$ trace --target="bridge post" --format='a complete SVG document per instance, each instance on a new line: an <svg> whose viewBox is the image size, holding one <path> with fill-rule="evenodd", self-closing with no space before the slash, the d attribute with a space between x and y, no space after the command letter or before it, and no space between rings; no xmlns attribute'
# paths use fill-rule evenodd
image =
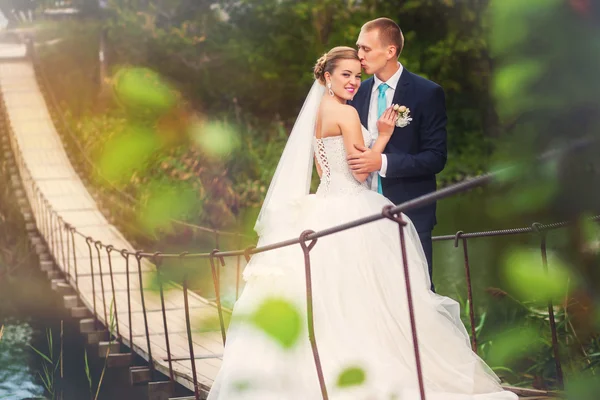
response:
<svg viewBox="0 0 600 400"><path fill-rule="evenodd" d="M97 328L97 324L98 322L97 318L96 297L95 282L95 278L93 260L93 256L91 246L92 238L88 236L86 239L86 243L88 247L89 252L90 268L92 288L93 304L93 308L92 313L93 311L94 328Z"/></svg>
<svg viewBox="0 0 600 400"><path fill-rule="evenodd" d="M162 262L163 260L161 257L159 252L156 252L153 257L156 269L157 276L159 284L159 289L164 330L166 347L169 369L169 376L171 387L171 392L175 391L173 386L175 381L173 368L168 326L165 303L163 285L163 279L161 273ZM192 364L194 361L192 358Z"/></svg>
<svg viewBox="0 0 600 400"><path fill-rule="evenodd" d="M189 307L188 290L188 273L184 272L183 283L183 289L184 305L188 345L190 356L191 365L192 373L192 377L194 389L194 396L195 400L200 400L199 390L195 360L194 346L193 341L191 326ZM182 270L185 271L184 257L189 253L185 252L180 254L180 263Z"/></svg>
<svg viewBox="0 0 600 400"><path fill-rule="evenodd" d="M142 251L138 251L135 255L136 260L137 264L139 283L139 287L141 299L142 311L143 315L146 340L148 355L148 360L150 372L150 378L153 379L154 377L154 361L152 355L152 351L149 330L147 314L144 291L144 286L143 282L141 261L143 257L142 255Z"/></svg>
<svg viewBox="0 0 600 400"><path fill-rule="evenodd" d="M114 313L115 319L116 333L116 337L119 342L121 342L121 338L119 326L118 308L115 290L114 278L111 253L114 249L113 245L109 245L105 247L105 249L107 254L109 267L110 281L111 285L112 299L111 303L113 307L112 309Z"/></svg>
<svg viewBox="0 0 600 400"><path fill-rule="evenodd" d="M548 300L548 312L551 331L553 352L554 356L558 385L561 390L564 389L563 373L560 359L560 355L556 323L552 300ZM548 273L547 246L546 245L546 233L542 228L544 227L538 222L532 224L532 230L540 236L540 248L543 268L545 273Z"/></svg>
<svg viewBox="0 0 600 400"><path fill-rule="evenodd" d="M406 242L404 230L406 223L403 218L401 213L396 214L392 213L393 207L392 205L387 205L382 211L383 216L397 223L399 228L400 244L402 254L405 282L406 293L413 341L415 360L421 400L425 400L424 382L421 363L416 324L412 294L412 293L406 248Z"/></svg>
<svg viewBox="0 0 600 400"><path fill-rule="evenodd" d="M477 353L477 339L475 321L473 298L473 294L471 276L470 266L468 253L467 238L461 236L465 233L462 231L458 231L455 236L454 247L457 248L458 246L458 242L462 237L463 249L463 253L466 279L468 296L469 310L469 314L471 329L471 343L473 352Z"/></svg>
<svg viewBox="0 0 600 400"><path fill-rule="evenodd" d="M99 273L101 288L101 294L103 306L104 324L107 328L111 329L111 321L108 316L107 309L105 292L104 283L104 275L102 265L102 261L101 257L100 250L104 245L99 241L94 241L94 245L96 249L97 257L97 262L99 269Z"/></svg>
<svg viewBox="0 0 600 400"><path fill-rule="evenodd" d="M312 282L311 266L310 259L310 252L317 242L317 239L313 239L307 245L308 237L316 232L308 230L302 232L299 239L302 250L304 254L306 290L307 312L308 331L309 337L320 386L323 400L328 400L328 394L318 350L314 326L313 307Z"/></svg>
<svg viewBox="0 0 600 400"><path fill-rule="evenodd" d="M226 333L221 302L220 291L220 281L219 266L215 266L215 262L214 260L215 256L219 251L218 249L214 249L210 254L210 262L213 281L215 291L216 301L218 312L223 343L224 347L226 343ZM219 256L219 260L222 266L226 265L225 264L223 258Z"/></svg>

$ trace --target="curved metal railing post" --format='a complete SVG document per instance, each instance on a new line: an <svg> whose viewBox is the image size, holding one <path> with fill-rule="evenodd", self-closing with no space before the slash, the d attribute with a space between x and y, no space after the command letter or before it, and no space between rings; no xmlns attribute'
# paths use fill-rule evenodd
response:
<svg viewBox="0 0 600 400"><path fill-rule="evenodd" d="M310 252L317 242L317 239L312 239L308 245L306 242L309 241L308 236L315 233L314 231L308 230L302 232L299 238L301 247L304 255L306 292L307 314L307 324L310 342L322 396L323 400L327 400L328 396L327 389L321 364L315 332L314 325L313 299L311 266L310 257Z"/></svg>
<svg viewBox="0 0 600 400"><path fill-rule="evenodd" d="M223 345L227 344L226 343L226 331L224 321L221 299L220 288L220 275L218 271L218 266L215 265L215 256L219 251L218 249L214 249L210 254L210 261L211 269L215 291L216 301L217 306ZM222 257L218 257L222 267L224 265L224 261Z"/></svg>
<svg viewBox="0 0 600 400"><path fill-rule="evenodd" d="M563 372L561 364L559 347L556 323L552 299L548 300L548 308L549 322L551 331L553 352L557 376L558 385L560 389L564 388ZM545 273L548 273L547 246L546 240L547 236L542 224L536 222L532 224L532 230L540 236L540 249L542 261L542 265Z"/></svg>
<svg viewBox="0 0 600 400"><path fill-rule="evenodd" d="M156 267L157 277L159 284L159 290L161 303L161 307L163 320L163 324L165 336L165 340L169 370L169 375L171 386L172 393L174 393L174 373L172 363L172 356L170 346L168 326L166 310L164 297L163 280L161 272L162 264L163 260L162 260L160 252L156 252L153 256L153 260Z"/></svg>
<svg viewBox="0 0 600 400"><path fill-rule="evenodd" d="M69 230L71 235L70 234L71 242L71 248L73 257L73 261L75 276L75 285L78 292L79 292L79 279L77 263L77 255L76 251L74 233L75 235L75 228L71 225Z"/></svg>
<svg viewBox="0 0 600 400"><path fill-rule="evenodd" d="M186 327L189 351L190 355L191 366L195 400L200 400L199 386L197 376L195 361L195 356L190 316L188 294L188 275L186 270L185 272L184 261L184 257L189 254L186 252L180 253L180 266L184 269L183 284L184 307L185 311Z"/></svg>
<svg viewBox="0 0 600 400"><path fill-rule="evenodd" d="M467 289L469 308L469 316L471 328L471 342L472 350L477 354L477 339L475 321L474 307L473 300L473 294L470 265L468 251L467 238L461 236L465 233L462 231L458 231L455 236L454 245L455 248L458 248L458 241L462 239L466 281L467 285Z"/></svg>
<svg viewBox="0 0 600 400"><path fill-rule="evenodd" d="M115 317L116 333L118 342L121 342L120 330L119 329L118 309L114 281L114 277L112 265L112 259L111 254L114 249L113 245L109 245L105 247L107 255L108 260L110 277L112 296L112 300L111 304L112 304Z"/></svg>
<svg viewBox="0 0 600 400"><path fill-rule="evenodd" d="M110 328L110 321L108 318L108 316L106 304L106 300L104 284L104 276L102 266L101 255L100 250L104 245L99 241L93 242L97 252L97 258L98 262L100 279L102 295L102 299L104 316L104 321L105 319L104 325L108 328Z"/></svg>
<svg viewBox="0 0 600 400"><path fill-rule="evenodd" d="M133 365L134 357L133 333L132 322L131 298L130 277L129 252L125 249L121 249L120 253L125 260L126 272L126 284L127 296L128 318L129 337L130 359L130 365Z"/></svg>
<svg viewBox="0 0 600 400"><path fill-rule="evenodd" d="M93 256L92 251L91 244L93 240L89 235L86 239L86 243L89 249L90 267L92 286L93 303L94 325L94 329L97 329L97 324L98 320L97 315L96 301L95 278L93 260Z"/></svg>
<svg viewBox="0 0 600 400"><path fill-rule="evenodd" d="M151 379L154 379L154 364L152 354L151 344L149 330L146 305L145 306L145 300L144 289L142 272L141 261L143 257L142 255L142 251L135 252L135 257L137 262L139 285L142 307L146 339L148 350L150 374Z"/></svg>
<svg viewBox="0 0 600 400"><path fill-rule="evenodd" d="M59 244L60 249L59 253L56 258L57 258L58 260L59 256L62 261L62 268L63 272L67 274L67 283L68 281L68 269L66 263L64 247L65 245L63 237L63 231L65 226L65 222L61 216L57 216L58 230L59 241L60 245Z"/></svg>
<svg viewBox="0 0 600 400"><path fill-rule="evenodd" d="M69 234L71 227L71 225L67 223L64 223L65 236L66 246L67 247L66 252L66 257L62 257L65 258L66 262L66 273L67 281L70 285L72 281L71 272L71 263L70 259L71 255L71 243Z"/></svg>
<svg viewBox="0 0 600 400"><path fill-rule="evenodd" d="M400 240L400 245L402 254L407 302L409 310L410 323L413 341L415 360L420 394L421 400L426 400L424 385L424 381L421 362L415 316L409 268L406 247L406 242L404 229L407 223L403 220L402 213L394 213L392 205L384 207L382 213L385 217L397 223L399 228Z"/></svg>

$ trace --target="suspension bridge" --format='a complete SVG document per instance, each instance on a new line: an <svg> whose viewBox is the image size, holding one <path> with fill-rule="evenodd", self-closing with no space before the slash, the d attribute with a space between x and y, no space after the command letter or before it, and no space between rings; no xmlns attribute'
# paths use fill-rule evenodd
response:
<svg viewBox="0 0 600 400"><path fill-rule="evenodd" d="M221 297L221 271L225 268L237 268L238 278L240 266L254 254L284 246L301 246L304 252L309 275L311 246L321 237L383 218L396 222L402 232L401 211L486 184L493 178L490 174L458 184L396 207L386 209L380 214L318 232L298 232L300 237L263 248L249 248L193 254L148 253L136 249L105 216L72 164L53 120L35 68L22 43L0 46L0 124L2 152L8 162L12 185L18 200L32 244L39 255L41 269L47 273L53 289L60 293L72 317L77 319L89 345L96 345L110 367L130 368L131 384L147 384L151 399L173 399L176 384L188 389L189 396L177 399L204 399L220 367L226 335L225 321L230 311L223 306ZM468 241L474 238L538 233L563 227L561 223L508 230L458 234L435 237L435 241L452 240L457 248L462 243L467 284L473 350L478 351L470 274ZM179 281L154 280L164 272L165 261L189 265L203 261L210 265L216 296L215 300L203 298L193 291L185 273ZM562 386L562 370L552 304L548 308L558 382ZM532 399L559 396L560 392L509 387L520 396ZM416 362L418 366L418 317L411 310ZM198 323L209 319L219 320L219 327L208 331ZM540 255L546 266L545 235L541 235ZM425 399L422 375L428 373L418 368L421 397ZM307 278L307 307L312 303L310 281ZM199 227L218 238L221 232ZM135 365L136 355L145 360L144 365ZM410 280L403 289L410 298ZM316 349L318 344L311 334L311 345ZM322 387L323 397L327 399L327 387ZM158 281L158 291L151 286Z"/></svg>

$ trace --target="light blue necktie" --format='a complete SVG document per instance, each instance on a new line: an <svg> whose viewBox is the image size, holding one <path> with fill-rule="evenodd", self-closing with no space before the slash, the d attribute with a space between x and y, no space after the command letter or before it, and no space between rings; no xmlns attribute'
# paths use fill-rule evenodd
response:
<svg viewBox="0 0 600 400"><path fill-rule="evenodd" d="M378 120L385 111L387 107L387 103L385 93L390 86L385 83L381 83L378 88L378 101L377 106L378 106L377 110ZM378 182L377 191L378 193L382 194L381 178L378 172L377 175Z"/></svg>

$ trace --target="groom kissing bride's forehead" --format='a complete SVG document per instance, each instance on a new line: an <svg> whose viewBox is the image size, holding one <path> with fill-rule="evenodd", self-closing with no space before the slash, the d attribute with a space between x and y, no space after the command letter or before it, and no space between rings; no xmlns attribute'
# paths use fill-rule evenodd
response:
<svg viewBox="0 0 600 400"><path fill-rule="evenodd" d="M377 74L382 81L387 81L394 73L397 69L397 60L403 50L404 44L404 37L400 28L394 21L386 18L379 18L363 25L356 43L361 64L365 72L370 75Z"/></svg>
<svg viewBox="0 0 600 400"><path fill-rule="evenodd" d="M406 115L402 124L398 124L383 153L372 151L367 147L357 148L357 153L348 155L348 164L357 173L372 173L371 188L381 193L395 204L403 203L436 190L436 175L442 171L447 160L445 93L439 85L407 70L398 60L404 48L404 36L398 24L389 18L379 18L363 24L356 43L361 66L366 73L373 76L363 82L350 103L358 112L362 124L377 138L377 121L384 110L394 104L410 112L410 116ZM418 231L427 259L431 275L432 259L432 245L431 234L436 222L436 203L406 212Z"/></svg>

